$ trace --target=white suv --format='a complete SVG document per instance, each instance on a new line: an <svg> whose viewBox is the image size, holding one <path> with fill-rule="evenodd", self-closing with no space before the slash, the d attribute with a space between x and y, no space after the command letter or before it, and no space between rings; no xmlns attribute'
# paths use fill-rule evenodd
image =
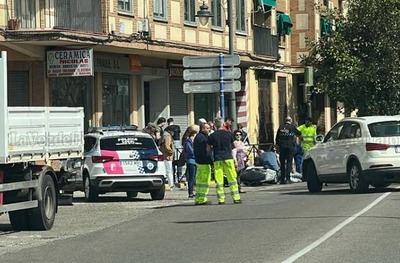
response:
<svg viewBox="0 0 400 263"><path fill-rule="evenodd" d="M386 187L395 182L400 182L400 116L368 116L370 117L347 118L336 124L318 144L314 147L305 155L303 167L304 171L304 175L307 180L307 185L310 192L319 192L322 188L322 183L349 183L351 191L358 193L368 191L369 184L375 187Z"/></svg>
<svg viewBox="0 0 400 263"><path fill-rule="evenodd" d="M112 128L99 128L87 134L84 139L85 143L84 160L82 167L83 189L85 196L88 201L95 201L99 194L103 194L109 192L126 192L128 197L136 197L138 192L150 193L153 200L160 200L164 199L166 174L162 156L154 141L150 135L132 128L110 127Z"/></svg>

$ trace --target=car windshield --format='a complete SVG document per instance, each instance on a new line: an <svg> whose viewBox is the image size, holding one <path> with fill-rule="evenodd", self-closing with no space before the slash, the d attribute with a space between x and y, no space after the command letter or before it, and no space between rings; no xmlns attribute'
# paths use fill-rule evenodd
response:
<svg viewBox="0 0 400 263"><path fill-rule="evenodd" d="M372 137L387 137L400 136L400 121L384 121L386 122L381 122L373 123L368 125L369 130Z"/></svg>
<svg viewBox="0 0 400 263"><path fill-rule="evenodd" d="M104 138L100 140L100 148L103 150L119 151L128 150L137 150L152 149L156 149L156 146L153 140L154 139L144 137L130 136L118 136L120 137L116 137Z"/></svg>

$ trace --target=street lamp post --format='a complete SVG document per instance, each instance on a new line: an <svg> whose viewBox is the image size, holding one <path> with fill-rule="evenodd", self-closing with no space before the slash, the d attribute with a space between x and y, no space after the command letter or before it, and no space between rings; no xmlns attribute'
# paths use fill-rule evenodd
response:
<svg viewBox="0 0 400 263"><path fill-rule="evenodd" d="M229 45L229 54L232 55L234 54L233 45L234 38L233 17L233 0L227 0L228 8L228 17L229 39L228 38ZM204 1L203 2L203 3L196 15L199 19L199 22L204 26L207 24L210 17L213 17L212 12L208 11L208 7ZM236 96L235 92L232 92L231 95L230 112L230 116L235 121L234 125L236 126L237 119L236 116ZM221 98L225 97L222 93ZM222 108L225 106L222 103ZM222 114L224 110L222 109L221 113Z"/></svg>

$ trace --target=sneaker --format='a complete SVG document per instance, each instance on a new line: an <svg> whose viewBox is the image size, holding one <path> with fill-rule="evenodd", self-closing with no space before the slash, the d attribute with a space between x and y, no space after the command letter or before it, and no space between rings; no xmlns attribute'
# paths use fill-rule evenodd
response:
<svg viewBox="0 0 400 263"><path fill-rule="evenodd" d="M245 193L247 192L243 190L239 190L239 193Z"/></svg>
<svg viewBox="0 0 400 263"><path fill-rule="evenodd" d="M194 194L189 194L188 198L194 198L195 197Z"/></svg>
<svg viewBox="0 0 400 263"><path fill-rule="evenodd" d="M234 202L232 203L237 204L241 204L243 202L240 200L234 200Z"/></svg>

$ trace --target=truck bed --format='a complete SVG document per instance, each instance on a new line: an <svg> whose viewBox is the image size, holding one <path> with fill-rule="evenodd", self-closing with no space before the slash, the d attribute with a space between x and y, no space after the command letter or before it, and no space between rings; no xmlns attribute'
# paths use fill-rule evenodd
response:
<svg viewBox="0 0 400 263"><path fill-rule="evenodd" d="M83 108L79 107L74 108L66 107L7 107L7 115L3 114L4 122L6 127L0 128L0 164L37 161L46 161L54 159L64 159L81 157L83 150L83 140L84 128L83 119L84 117Z"/></svg>

